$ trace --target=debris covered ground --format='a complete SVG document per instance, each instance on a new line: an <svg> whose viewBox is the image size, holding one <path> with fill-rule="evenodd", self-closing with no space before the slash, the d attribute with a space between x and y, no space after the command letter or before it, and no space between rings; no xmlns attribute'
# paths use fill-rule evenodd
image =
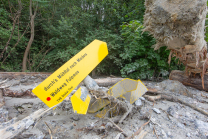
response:
<svg viewBox="0 0 208 139"><path fill-rule="evenodd" d="M142 81L149 90L149 91L134 103L131 111L127 117L120 123L115 119L123 115L119 115L110 114L104 118L95 117L96 113L82 115L74 114L70 100L70 96L65 99L56 109L50 110L35 120L29 120L25 123L23 132L19 133L15 138L27 138L34 139L38 138L41 139L46 138L97 139L103 138L110 139L137 138L142 139L172 138L173 139L187 138L194 139L204 139L208 138L208 92L200 91L191 87L186 87L177 81L165 80L161 82ZM1 92L3 92L4 100L0 98L0 122L0 138L2 138L3 129L11 133L16 131L10 125L25 118L34 112L43 108L48 108L40 99L35 97L35 95L31 93L31 90L48 77L48 74L42 74L34 73L34 74L3 76L0 81L1 87ZM114 78L107 78L104 80L117 80ZM21 128L18 124L17 129ZM125 100L121 100L120 101L125 102Z"/></svg>

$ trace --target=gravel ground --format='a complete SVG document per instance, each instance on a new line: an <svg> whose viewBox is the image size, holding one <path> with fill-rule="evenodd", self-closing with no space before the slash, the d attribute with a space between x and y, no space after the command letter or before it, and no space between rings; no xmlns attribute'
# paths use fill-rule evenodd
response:
<svg viewBox="0 0 208 139"><path fill-rule="evenodd" d="M173 102L165 100L159 100L155 102L152 102L142 97L137 101L133 105L138 107L137 111L127 117L122 124L118 124L119 127L124 130L127 135L130 136L139 129L142 125L148 121L148 119L141 119L141 115L148 112L151 117L150 121L143 129L140 135L134 137L134 138L155 139L159 138L162 139L208 139L208 117L193 109L177 102ZM59 139L63 138L74 139L98 139L102 138L111 139L121 139L126 138L107 120L95 117L96 113L94 114L79 115L74 113L71 104L70 99L64 100L64 102L54 110L50 111L33 124L29 128L15 138L45 139L50 138L55 138ZM48 108L39 98L35 98L33 94L24 95L20 97L12 97L6 93L5 98L5 105L0 110L0 131L3 127L2 124L12 119L17 121L22 119L41 108ZM144 84L148 87L155 88L163 93L173 95L207 112L208 112L208 93L203 91L198 90L191 87L187 87L176 81L166 80L162 82L150 82L144 81ZM43 79L31 77L26 80L18 79L22 84L18 84L17 80L13 79L4 84L4 86L11 85L11 87L7 88L7 92L12 90L21 93L33 88L39 84Z"/></svg>

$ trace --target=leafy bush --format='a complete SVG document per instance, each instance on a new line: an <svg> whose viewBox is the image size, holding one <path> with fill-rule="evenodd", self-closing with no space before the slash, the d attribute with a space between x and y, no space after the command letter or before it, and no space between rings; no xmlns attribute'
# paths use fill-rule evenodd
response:
<svg viewBox="0 0 208 139"><path fill-rule="evenodd" d="M146 32L142 33L143 26L140 21L134 20L129 23L124 23L121 27L122 29L121 34L123 38L124 42L124 49L120 56L122 59L124 64L121 70L121 73L122 77L128 77L136 79L151 79L154 77L162 76L163 77L167 77L167 74L168 76L170 70L179 68L181 67L177 65L175 61L171 61L170 67L167 62L169 53L169 51L164 49L166 48L165 47L156 52L151 46L155 44L155 40Z"/></svg>
<svg viewBox="0 0 208 139"><path fill-rule="evenodd" d="M122 46L122 41L121 37L117 34L113 33L111 30L105 29L102 27L98 29L96 29L93 31L91 31L89 30L86 36L86 39L82 41L84 46L88 45L91 42L96 39L106 42L108 47L108 51L109 53L107 57L97 66L96 70L97 74L109 74L107 75L113 74L120 75L120 73L119 71L122 64L122 59L120 59L119 55L122 51L123 47Z"/></svg>
<svg viewBox="0 0 208 139"><path fill-rule="evenodd" d="M120 74L119 69L122 63L121 59L119 58L119 54L122 49L121 43L122 43L120 35L115 33L110 30L105 28L101 25L98 26L96 21L97 19L93 14L82 11L79 7L74 7L69 10L70 17L61 17L61 20L59 20L57 25L44 26L45 31L50 35L50 39L47 41L47 45L53 49L45 56L45 57L41 62L40 66L38 70L43 71L54 71L66 62L91 42L96 39L107 42L108 46L109 54L106 59L100 63L96 70L97 73L112 74Z"/></svg>

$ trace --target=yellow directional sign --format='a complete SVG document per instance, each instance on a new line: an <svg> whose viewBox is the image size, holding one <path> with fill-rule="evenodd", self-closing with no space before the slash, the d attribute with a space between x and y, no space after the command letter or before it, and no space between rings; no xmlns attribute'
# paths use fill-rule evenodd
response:
<svg viewBox="0 0 208 139"><path fill-rule="evenodd" d="M108 54L107 44L104 42L97 40L95 40L92 42L62 66L51 75L34 89L32 91L35 95L39 97L48 107L52 107L63 101L65 97L67 97L76 86L94 69Z"/></svg>

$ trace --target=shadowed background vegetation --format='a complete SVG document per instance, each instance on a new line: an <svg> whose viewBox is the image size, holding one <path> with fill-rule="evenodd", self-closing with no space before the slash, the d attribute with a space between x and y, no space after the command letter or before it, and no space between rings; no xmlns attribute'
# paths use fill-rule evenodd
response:
<svg viewBox="0 0 208 139"><path fill-rule="evenodd" d="M146 32L142 32L143 26L143 16L145 11L144 0L46 0L1 0L0 13L0 63L0 70L9 72L14 71L41 72L53 72L76 54L88 44L95 39L107 42L109 54L99 65L95 71L97 75L115 75L137 79L156 79L159 77L167 77L172 69L183 69L183 66L178 64L177 60L173 59L169 66L168 62L167 64L169 51L166 51L164 47L155 52L151 46L155 44L155 39Z"/></svg>

